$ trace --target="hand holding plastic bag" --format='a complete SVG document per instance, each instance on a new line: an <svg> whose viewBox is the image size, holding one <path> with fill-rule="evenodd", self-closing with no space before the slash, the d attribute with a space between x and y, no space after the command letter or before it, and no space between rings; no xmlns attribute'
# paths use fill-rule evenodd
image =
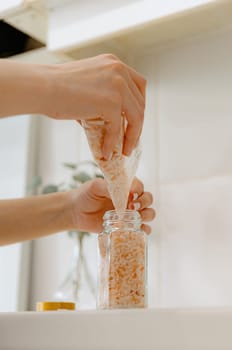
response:
<svg viewBox="0 0 232 350"><path fill-rule="evenodd" d="M90 148L96 162L103 173L108 186L108 189L113 203L116 210L119 214L124 212L127 206L128 198L131 184L136 172L140 155L140 151L138 147L133 151L130 157L126 157L122 154L125 126L125 119L122 117L120 133L118 136L118 142L109 160L104 160L102 156L102 148L105 130L105 122L100 119L96 119L89 121L83 121L82 124L85 130Z"/></svg>

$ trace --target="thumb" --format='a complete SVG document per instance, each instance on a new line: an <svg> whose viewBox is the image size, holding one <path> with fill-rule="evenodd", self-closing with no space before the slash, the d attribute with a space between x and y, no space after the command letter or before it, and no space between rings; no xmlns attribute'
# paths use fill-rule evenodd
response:
<svg viewBox="0 0 232 350"><path fill-rule="evenodd" d="M102 198L110 198L109 191L108 193L107 185L105 180L101 178L97 178L97 179L92 180L90 190L91 190L91 194L95 199Z"/></svg>

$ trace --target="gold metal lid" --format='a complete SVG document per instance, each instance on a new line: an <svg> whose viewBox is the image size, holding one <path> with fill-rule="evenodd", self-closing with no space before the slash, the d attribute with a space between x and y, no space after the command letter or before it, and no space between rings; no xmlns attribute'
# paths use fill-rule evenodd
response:
<svg viewBox="0 0 232 350"><path fill-rule="evenodd" d="M75 303L73 302L68 302L50 301L46 301L44 302L37 302L36 307L36 311L49 311L66 310L75 310Z"/></svg>

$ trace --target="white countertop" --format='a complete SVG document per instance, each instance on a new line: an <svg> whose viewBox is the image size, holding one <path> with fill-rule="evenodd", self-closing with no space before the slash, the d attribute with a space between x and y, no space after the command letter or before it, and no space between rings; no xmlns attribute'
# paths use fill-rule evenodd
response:
<svg viewBox="0 0 232 350"><path fill-rule="evenodd" d="M138 310L92 311L46 312L0 313L0 350L7 350L48 350L52 349L63 350L118 350L209 350L232 350L232 309L222 308L204 308L202 309L160 309Z"/></svg>

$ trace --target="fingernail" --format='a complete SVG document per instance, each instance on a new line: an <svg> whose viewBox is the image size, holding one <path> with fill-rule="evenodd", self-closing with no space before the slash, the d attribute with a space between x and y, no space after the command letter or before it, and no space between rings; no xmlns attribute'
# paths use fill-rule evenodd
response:
<svg viewBox="0 0 232 350"><path fill-rule="evenodd" d="M134 210L138 211L140 208L141 207L139 202L138 202L134 203L133 207L134 205Z"/></svg>
<svg viewBox="0 0 232 350"><path fill-rule="evenodd" d="M124 154L126 155L124 156L130 157L132 152L132 150L127 151L129 150L127 150Z"/></svg>
<svg viewBox="0 0 232 350"><path fill-rule="evenodd" d="M130 148L129 150L127 146L124 146L123 149L123 154L128 157L131 155L132 151Z"/></svg>
<svg viewBox="0 0 232 350"><path fill-rule="evenodd" d="M134 210L134 204L132 203L129 204L129 209Z"/></svg>
<svg viewBox="0 0 232 350"><path fill-rule="evenodd" d="M134 193L133 196L133 200L136 200L138 197L138 193Z"/></svg>

